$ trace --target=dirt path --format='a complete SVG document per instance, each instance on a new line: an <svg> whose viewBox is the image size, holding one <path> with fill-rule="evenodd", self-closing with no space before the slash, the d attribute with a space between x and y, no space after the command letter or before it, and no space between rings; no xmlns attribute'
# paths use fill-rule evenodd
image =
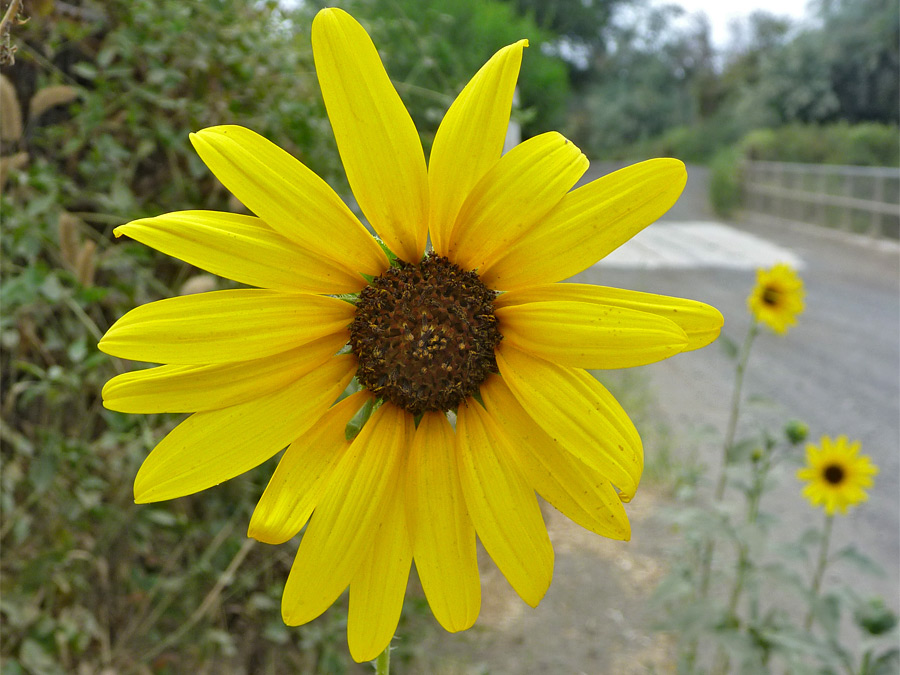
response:
<svg viewBox="0 0 900 675"><path fill-rule="evenodd" d="M636 498L627 508L633 531L632 542L615 542L586 531L545 503L542 509L555 552L554 581L538 609L529 608L515 593L483 550L480 556L483 598L481 614L474 628L462 634L453 635L443 632L433 621L417 651L418 657L408 672L444 675L542 675L549 673L580 675L656 673L672 672L672 642L651 629L653 618L648 598L664 572L665 549L675 541L657 515L666 502L652 486L642 486Z"/></svg>

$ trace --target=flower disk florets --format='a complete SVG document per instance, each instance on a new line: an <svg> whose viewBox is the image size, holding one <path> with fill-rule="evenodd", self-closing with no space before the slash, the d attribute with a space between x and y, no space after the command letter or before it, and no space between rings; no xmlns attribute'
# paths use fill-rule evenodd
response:
<svg viewBox="0 0 900 675"><path fill-rule="evenodd" d="M354 319L350 326L350 345L359 362L357 376L360 383L376 395L414 414L455 409L468 396L474 393L489 374L497 372L494 349L502 338L493 311L493 303L496 293L485 286L475 272L463 270L442 256L429 254L417 265L402 262L375 278L360 294Z"/></svg>
<svg viewBox="0 0 900 675"><path fill-rule="evenodd" d="M836 465L830 465L824 468L823 475L824 479L829 483L833 485L839 485L844 481L845 473L843 467Z"/></svg>
<svg viewBox="0 0 900 675"><path fill-rule="evenodd" d="M761 296L764 303L770 306L775 306L779 304L781 293L778 289L770 286L765 288Z"/></svg>

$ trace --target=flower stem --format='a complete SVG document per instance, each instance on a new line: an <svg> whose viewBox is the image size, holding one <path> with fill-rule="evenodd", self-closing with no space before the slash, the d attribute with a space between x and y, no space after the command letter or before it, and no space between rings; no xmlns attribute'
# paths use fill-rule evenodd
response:
<svg viewBox="0 0 900 675"><path fill-rule="evenodd" d="M740 625L737 609L745 586L747 574L751 566L751 561L749 545L744 541L739 541L738 546L738 557L735 575L735 582L730 595L728 610L728 618L733 621L735 626ZM756 467L753 478L753 482L748 495L748 506L746 520L747 525L753 527L758 520L760 500L765 486L765 482L772 465L770 448ZM730 659L727 653L720 649L718 654L717 665L713 672L724 675L729 671Z"/></svg>
<svg viewBox="0 0 900 675"><path fill-rule="evenodd" d="M730 413L723 444L722 457L722 463L714 494L715 501L720 503L724 495L726 484L726 471L729 452L733 444L740 410L741 395L744 377L753 341L758 331L758 322L753 318L741 349L736 369L735 384L732 397ZM708 590L711 564L714 550L714 543L711 538L705 545L701 559L701 572L700 593L701 597L706 597Z"/></svg>
<svg viewBox="0 0 900 675"><path fill-rule="evenodd" d="M804 629L808 631L811 627L814 613L814 606L819 593L827 562L828 552L834 518L833 514L827 515L822 539L822 545L813 581L809 610L804 623Z"/></svg>
<svg viewBox="0 0 900 675"><path fill-rule="evenodd" d="M731 403L729 418L727 425L722 448L722 462L714 493L715 503L721 502L724 495L726 484L726 470L728 462L728 456L734 441L739 414L744 375L748 362L752 344L758 332L758 321L752 317L748 331L740 351L736 367L735 382ZM711 573L711 566L715 547L713 539L708 539L702 549L700 559L700 573L699 598L706 598L708 593ZM695 639L689 646L686 653L686 662L688 671L692 670L697 654L698 643Z"/></svg>
<svg viewBox="0 0 900 675"><path fill-rule="evenodd" d="M736 368L735 385L732 397L730 414L723 445L723 451L722 464L719 477L716 485L715 498L717 502L723 499L726 483L726 474L727 456L733 444L738 420L744 375L749 357L752 344L758 332L758 322L753 319L742 347Z"/></svg>
<svg viewBox="0 0 900 675"><path fill-rule="evenodd" d="M381 654L376 658L376 675L389 675L390 667L390 653L391 645L389 643Z"/></svg>

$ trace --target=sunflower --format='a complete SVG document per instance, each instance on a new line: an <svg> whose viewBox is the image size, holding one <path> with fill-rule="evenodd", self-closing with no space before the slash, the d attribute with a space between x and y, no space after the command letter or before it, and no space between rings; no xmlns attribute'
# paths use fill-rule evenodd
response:
<svg viewBox="0 0 900 675"><path fill-rule="evenodd" d="M780 263L767 270L757 269L757 283L747 301L749 309L756 320L765 324L779 335L785 334L790 326L796 324L796 317L804 311L804 290L802 280L790 265Z"/></svg>
<svg viewBox="0 0 900 675"><path fill-rule="evenodd" d="M399 617L413 560L435 618L450 632L470 628L481 608L476 535L518 594L535 607L552 581L553 553L535 493L588 530L623 541L631 535L623 504L634 495L642 471L643 451L637 431L615 398L585 370L638 366L704 346L716 338L724 320L716 309L695 301L589 285L556 283L590 266L664 213L675 202L687 179L683 163L667 158L637 164L570 191L589 164L577 147L556 132L533 137L501 156L525 40L497 51L461 92L441 122L427 166L417 132L363 27L340 9L324 9L314 19L311 42L320 85L351 188L363 214L380 239L373 237L334 191L303 164L258 134L238 126L218 126L190 135L196 151L220 181L256 216L188 210L127 223L115 231L213 273L253 287L165 299L131 310L112 326L99 345L108 355L165 365L116 376L103 389L105 407L121 412L192 412L153 449L139 470L134 489L137 503L153 502L195 493L248 471L287 447L251 519L248 535L266 543L285 543L306 527L283 594L282 618L292 626L317 618L349 587L348 643L354 660L370 660L389 644Z"/></svg>
<svg viewBox="0 0 900 675"><path fill-rule="evenodd" d="M833 439L827 436L822 436L819 447L813 444L807 444L807 466L797 472L797 478L808 483L803 490L804 495L814 507L822 505L828 515L833 515L838 508L842 513L846 513L848 507L866 501L868 497L865 489L873 485L873 476L878 473L878 467L872 464L868 456L859 455L860 441L849 442L847 437L843 435Z"/></svg>

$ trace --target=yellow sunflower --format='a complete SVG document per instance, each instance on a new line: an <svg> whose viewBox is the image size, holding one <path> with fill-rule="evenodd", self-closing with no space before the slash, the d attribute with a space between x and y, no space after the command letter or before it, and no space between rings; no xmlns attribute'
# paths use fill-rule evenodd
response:
<svg viewBox="0 0 900 675"><path fill-rule="evenodd" d="M819 447L813 444L807 444L807 466L797 472L797 477L807 483L803 490L804 495L814 507L822 505L828 515L833 515L837 509L846 514L848 507L866 501L868 497L865 489L872 486L874 477L878 472L878 467L872 464L868 456L859 455L860 441L849 442L847 437L843 435L833 439L827 436L822 436Z"/></svg>
<svg viewBox="0 0 900 675"><path fill-rule="evenodd" d="M757 269L757 283L747 301L750 310L756 320L765 324L779 335L785 334L790 326L796 324L796 317L804 311L804 290L802 280L790 265L780 263L767 270Z"/></svg>
<svg viewBox="0 0 900 675"><path fill-rule="evenodd" d="M533 137L501 156L525 40L500 49L470 81L444 116L427 165L417 132L363 27L340 9L324 9L314 19L312 37L316 71L345 169L360 209L392 258L331 189L299 161L248 129L232 125L206 129L190 136L199 155L221 182L256 216L190 210L134 221L115 230L198 267L256 288L171 298L136 308L116 322L99 344L104 352L121 358L167 364L115 377L103 389L105 407L123 412L193 412L157 445L141 466L134 485L137 503L189 495L239 475L287 448L251 519L248 535L267 543L284 543L306 527L283 596L283 620L297 626L318 617L349 587L348 642L355 660L370 660L386 647L396 628L413 559L435 618L450 632L471 627L481 607L475 535L518 593L534 607L552 581L553 553L535 492L580 525L603 536L626 541L631 534L622 503L634 496L644 464L641 440L625 411L586 369L633 367L706 345L716 338L724 320L716 309L695 301L589 285L556 283L590 266L668 210L687 181L683 164L662 158L632 166L570 191L589 164L577 147L556 132ZM358 434L348 439L351 420L367 419Z"/></svg>

